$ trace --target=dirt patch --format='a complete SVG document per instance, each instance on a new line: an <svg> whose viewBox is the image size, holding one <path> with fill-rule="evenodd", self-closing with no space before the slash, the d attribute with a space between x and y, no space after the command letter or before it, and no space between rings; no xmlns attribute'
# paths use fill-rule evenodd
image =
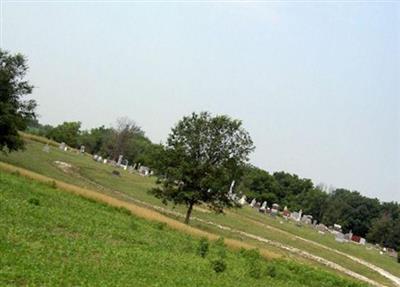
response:
<svg viewBox="0 0 400 287"><path fill-rule="evenodd" d="M61 161L54 161L54 165L59 169L63 171L65 173L70 174L74 174L78 172L78 168L75 167L71 164Z"/></svg>

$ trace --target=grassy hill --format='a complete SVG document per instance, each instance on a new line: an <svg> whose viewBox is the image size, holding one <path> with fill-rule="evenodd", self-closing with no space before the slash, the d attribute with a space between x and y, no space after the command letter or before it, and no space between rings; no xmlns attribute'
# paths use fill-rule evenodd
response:
<svg viewBox="0 0 400 287"><path fill-rule="evenodd" d="M134 216L126 209L113 207L58 190L46 184L36 182L14 175L0 172L0 205L2 217L0 219L0 286L7 286L189 286L361 286L363 285L320 270L284 260L265 260L253 251L244 251L234 252L226 248L221 241L210 243L209 251L204 258L199 255L200 240L170 229L165 224L147 221ZM222 272L214 271L225 264L227 269Z"/></svg>
<svg viewBox="0 0 400 287"><path fill-rule="evenodd" d="M372 247L366 247L353 244L339 244L329 235L320 235L314 230L306 226L299 227L292 223L260 214L251 208L246 207L238 210L230 210L224 215L216 215L203 208L194 209L194 218L191 224L196 227L227 237L237 239L261 248L266 248L273 254L283 257L289 257L293 260L331 271L332 268L297 253L290 252L286 249L276 245L276 243L282 244L286 247L295 248L330 261L339 265L346 270L359 274L387 286L395 286L390 280L372 269L340 253L358 258L386 270L396 276L400 276L400 269L394 258L385 255L381 255ZM120 170L122 177L116 177L111 175L113 168L93 161L89 155L79 155L74 152L63 152L52 146L49 153L42 152L44 139L40 142L28 140L26 151L4 155L0 155L0 161L4 161L71 184L93 189L120 199L160 211L164 214L180 220L180 214L184 212L184 207L178 206L173 209L170 205L165 207L159 200L148 194L147 190L154 185L154 179L143 177ZM56 164L57 160L70 164L72 168L64 169ZM262 237L264 241L257 240L247 235ZM218 225L222 226L226 229L221 229Z"/></svg>

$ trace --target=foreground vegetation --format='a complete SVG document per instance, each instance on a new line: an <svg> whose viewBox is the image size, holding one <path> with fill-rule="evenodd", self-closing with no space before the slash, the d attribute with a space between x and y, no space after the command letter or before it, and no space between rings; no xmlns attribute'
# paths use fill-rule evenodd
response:
<svg viewBox="0 0 400 287"><path fill-rule="evenodd" d="M283 260L265 261L255 250L235 252L226 249L221 240L214 242L194 238L169 229L164 224L147 221L137 218L124 209L112 207L60 191L48 185L30 181L15 175L0 173L0 188L1 210L3 215L0 219L0 243L1 257L0 286L43 286L66 285L95 286L257 286L271 285L276 286L362 286L362 284L343 279L323 271Z"/></svg>

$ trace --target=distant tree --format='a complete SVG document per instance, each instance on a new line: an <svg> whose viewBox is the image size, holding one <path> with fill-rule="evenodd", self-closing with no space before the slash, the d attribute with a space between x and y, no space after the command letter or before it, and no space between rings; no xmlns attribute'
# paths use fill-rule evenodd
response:
<svg viewBox="0 0 400 287"><path fill-rule="evenodd" d="M245 163L250 153L254 148L253 143L249 135L242 126L241 121L232 119L227 116L218 116L212 117L207 111L199 114L194 113L181 119L172 130L164 150L161 155L157 168L160 172L159 181L160 185L150 191L157 197L163 199L164 203L171 201L175 203L183 203L187 205L185 223L189 222L193 206L200 203L205 203L218 212L222 212L224 207L233 206L234 202L228 197L228 191L233 180L238 181Z"/></svg>
<svg viewBox="0 0 400 287"><path fill-rule="evenodd" d="M31 94L33 87L24 79L28 69L25 58L20 54L11 55L7 52L0 49L0 150L5 151L14 151L23 148L23 141L18 134L18 130L24 130L31 119L35 117L34 111L36 107L36 102L33 100L24 100L23 97L27 95Z"/></svg>
<svg viewBox="0 0 400 287"><path fill-rule="evenodd" d="M373 222L372 226L367 235L367 240L370 242L377 243L383 246L387 246L390 236L390 232L392 227L391 218L389 215L385 214L380 217Z"/></svg>
<svg viewBox="0 0 400 287"><path fill-rule="evenodd" d="M260 202L267 201L271 205L279 201L278 198L279 190L280 186L273 176L266 171L252 166L247 166L244 170L244 174L238 189L241 192L251 199L255 199Z"/></svg>
<svg viewBox="0 0 400 287"><path fill-rule="evenodd" d="M311 214L316 221L321 222L326 207L326 203L328 198L328 194L316 187L317 188L310 189L302 193L296 198L298 202L298 208L302 209L305 214Z"/></svg>
<svg viewBox="0 0 400 287"><path fill-rule="evenodd" d="M61 124L50 130L48 134L48 137L56 141L60 142L64 142L68 145L75 148L78 146L78 140L80 133L81 122L77 121L79 122L64 122Z"/></svg>
<svg viewBox="0 0 400 287"><path fill-rule="evenodd" d="M39 122L37 118L32 118L27 124L26 132L37 135L47 137L50 132L53 128L51 125L43 125L40 123Z"/></svg>
<svg viewBox="0 0 400 287"><path fill-rule="evenodd" d="M95 154L100 154L103 156L107 155L106 149L106 145L110 140L113 134L113 130L111 128L107 128L103 126L99 126L101 127L94 128L89 131L81 131L78 141L79 145L84 145L87 152Z"/></svg>
<svg viewBox="0 0 400 287"><path fill-rule="evenodd" d="M138 136L144 137L144 133L138 125L132 120L126 117L124 117L117 119L116 127L113 131L113 135L110 139L108 145L109 153L114 160L118 159L119 155L122 155L126 157L131 157L127 155L128 152L132 152L133 144L132 146L132 141Z"/></svg>

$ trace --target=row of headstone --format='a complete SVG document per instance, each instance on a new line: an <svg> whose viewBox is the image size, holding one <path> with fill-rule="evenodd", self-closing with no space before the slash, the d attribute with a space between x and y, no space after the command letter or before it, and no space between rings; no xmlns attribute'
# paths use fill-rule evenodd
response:
<svg viewBox="0 0 400 287"><path fill-rule="evenodd" d="M65 142L61 142L59 146L59 149L63 151L68 151L68 147ZM81 145L79 151L80 154L84 154L85 152L85 146L83 145ZM47 143L43 149L43 151L49 152L47 151L49 151L49 147Z"/></svg>

